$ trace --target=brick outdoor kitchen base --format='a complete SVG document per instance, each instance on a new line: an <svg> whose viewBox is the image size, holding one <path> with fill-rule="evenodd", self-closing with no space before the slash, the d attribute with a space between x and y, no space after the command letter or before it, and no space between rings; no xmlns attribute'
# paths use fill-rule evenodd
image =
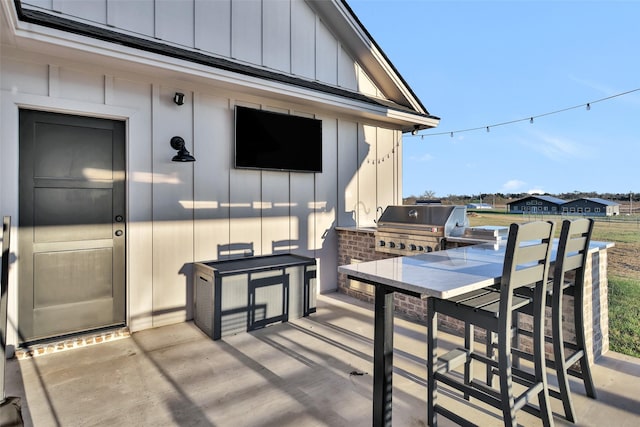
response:
<svg viewBox="0 0 640 427"><path fill-rule="evenodd" d="M608 312L607 251L605 249L590 253L585 270L584 295L585 315L584 319L587 350L591 364L609 350ZM396 256L376 251L375 228L358 228L336 227L338 235L338 265L344 265L388 258ZM426 300L395 293L394 298L396 313L419 322L424 322L426 318ZM371 303L375 302L373 286L349 279L343 274L338 274L338 291L348 295ZM564 332L566 341L574 341L575 333L573 323L573 298L565 296L563 306ZM464 326L462 322L439 315L439 326L451 332L462 333ZM550 309L547 307L547 334L551 335ZM520 316L523 324L530 323L528 316ZM547 352L552 352L551 344L547 343ZM521 337L526 348L528 338ZM481 330L477 340L482 336Z"/></svg>

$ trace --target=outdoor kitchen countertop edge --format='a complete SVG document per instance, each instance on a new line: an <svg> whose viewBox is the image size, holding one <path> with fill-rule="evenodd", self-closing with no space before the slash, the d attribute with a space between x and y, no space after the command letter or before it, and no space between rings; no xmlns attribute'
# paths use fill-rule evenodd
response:
<svg viewBox="0 0 640 427"><path fill-rule="evenodd" d="M334 230L341 231L366 232L371 233L372 233L378 230L376 226L336 226Z"/></svg>
<svg viewBox="0 0 640 427"><path fill-rule="evenodd" d="M373 261L338 266L338 271L355 279L360 279L392 287L399 292L406 291L421 294L423 298L432 296L445 299L487 286L499 283L502 271L506 242L495 246L491 244L477 245L411 256L403 256ZM589 253L606 250L614 246L613 242L592 241L589 248ZM555 258L555 246L551 257ZM557 245L557 238L554 243Z"/></svg>

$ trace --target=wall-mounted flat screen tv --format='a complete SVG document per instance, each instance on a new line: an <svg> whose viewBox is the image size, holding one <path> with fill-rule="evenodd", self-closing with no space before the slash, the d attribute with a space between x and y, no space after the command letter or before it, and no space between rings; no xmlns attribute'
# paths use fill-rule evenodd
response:
<svg viewBox="0 0 640 427"><path fill-rule="evenodd" d="M320 120L244 107L236 105L235 114L235 168L241 168L305 172L322 172L322 121Z"/></svg>

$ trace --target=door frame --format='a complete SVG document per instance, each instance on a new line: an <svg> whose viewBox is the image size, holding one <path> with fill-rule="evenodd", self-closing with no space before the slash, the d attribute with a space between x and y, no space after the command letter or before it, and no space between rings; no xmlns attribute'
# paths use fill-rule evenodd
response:
<svg viewBox="0 0 640 427"><path fill-rule="evenodd" d="M18 275L19 251L17 233L20 226L17 222L19 201L19 109L26 109L125 121L125 204L126 226L128 233L125 246L125 301L126 323L132 331L146 328L151 324L152 302L139 298L152 289L150 281L137 280L141 287L131 290L132 268L136 263L142 262L136 269L135 276L151 278L151 265L146 265L143 260L136 260L136 255L146 259L153 249L151 239L136 239L136 234L144 233L137 224L151 223L150 207L135 203L132 207L132 201L151 199L151 182L132 185L130 174L132 169L138 172L151 172L151 154L140 150L132 153L130 141L141 140L149 132L145 132L145 121L136 109L28 94L18 93L2 90L0 101L0 115L3 125L0 131L0 149L3 153L0 163L0 178L3 182L0 194L0 204L3 209L3 214L15 218L12 225L12 238L10 251L13 259L9 269L9 280L7 344L15 346L19 343L17 323L18 315ZM146 285L150 290L141 288Z"/></svg>
<svg viewBox="0 0 640 427"><path fill-rule="evenodd" d="M82 115L72 115L32 109L20 109L19 152L19 217L18 244L21 250L18 291L18 317L21 345L45 341L75 334L124 326L126 322L126 219L125 121ZM111 172L98 182L82 177L84 167L108 168ZM72 149L74 161L60 165L45 158ZM80 203L71 209L55 199L59 196L69 197L69 203ZM52 209L51 214L44 217L39 214L39 209ZM37 167L38 159L45 161L44 171ZM59 275L54 282L42 275ZM70 226L75 230L65 231L66 226ZM84 211L79 217L76 210ZM51 286L58 290L51 293Z"/></svg>

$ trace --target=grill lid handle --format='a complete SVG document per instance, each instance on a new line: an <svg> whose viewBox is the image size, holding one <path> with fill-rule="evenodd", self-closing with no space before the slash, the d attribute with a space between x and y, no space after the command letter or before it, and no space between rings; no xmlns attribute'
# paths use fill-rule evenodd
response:
<svg viewBox="0 0 640 427"><path fill-rule="evenodd" d="M408 212L408 216L411 218L415 218L414 219L418 217L418 211L416 209L412 209Z"/></svg>

